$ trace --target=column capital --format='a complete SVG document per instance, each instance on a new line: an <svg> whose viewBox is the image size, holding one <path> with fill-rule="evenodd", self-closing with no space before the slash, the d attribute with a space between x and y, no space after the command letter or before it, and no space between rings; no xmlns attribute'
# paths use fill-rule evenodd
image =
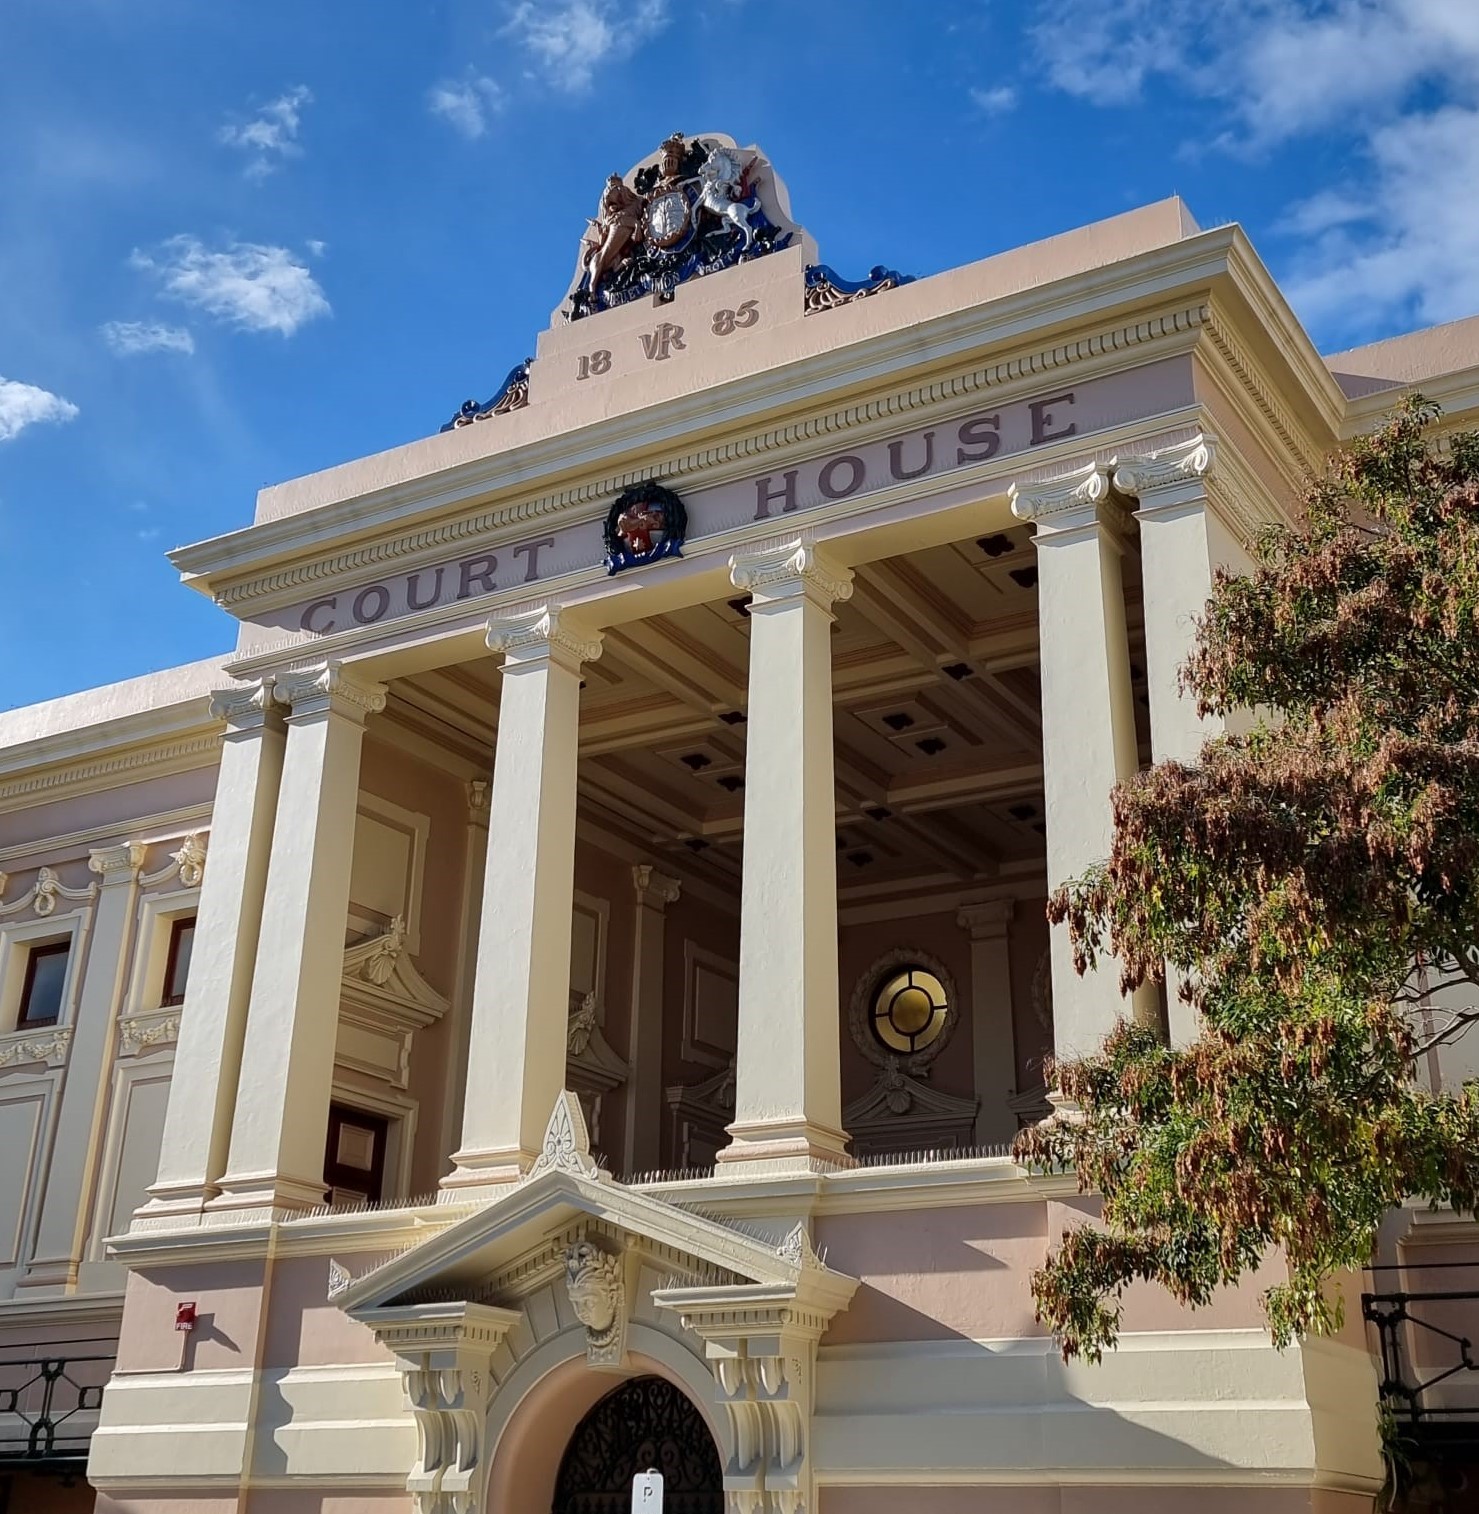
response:
<svg viewBox="0 0 1479 1514"><path fill-rule="evenodd" d="M486 627L486 643L491 651L505 653L505 669L552 661L573 672L583 663L598 660L602 647L602 635L571 620L556 606L539 606L532 610L490 618Z"/></svg>
<svg viewBox="0 0 1479 1514"><path fill-rule="evenodd" d="M116 846L91 850L89 856L89 870L101 876L105 886L122 881L132 881L139 875L147 852L147 844L137 841L131 841Z"/></svg>
<svg viewBox="0 0 1479 1514"><path fill-rule="evenodd" d="M472 779L465 781L464 786L468 822L486 829L489 825L491 784L487 779Z"/></svg>
<svg viewBox="0 0 1479 1514"><path fill-rule="evenodd" d="M968 932L972 940L995 938L1006 935L1014 915L1016 901L1011 899L985 901L961 907L956 916L957 925Z"/></svg>
<svg viewBox="0 0 1479 1514"><path fill-rule="evenodd" d="M1050 479L1013 483L1008 490L1011 509L1016 518L1034 524L1040 538L1052 532L1072 530L1102 520L1110 495L1110 475L1107 467L1097 462L1091 462L1070 472Z"/></svg>
<svg viewBox="0 0 1479 1514"><path fill-rule="evenodd" d="M638 904L661 909L677 901L681 893L681 881L658 871L655 867L647 864L637 864L632 866L632 877Z"/></svg>
<svg viewBox="0 0 1479 1514"><path fill-rule="evenodd" d="M1217 437L1200 431L1196 436L1140 456L1130 456L1116 461L1113 467L1114 488L1120 493L1138 498L1140 511L1184 504L1189 497L1201 494L1206 480L1216 467Z"/></svg>
<svg viewBox="0 0 1479 1514"><path fill-rule="evenodd" d="M213 718L227 721L233 732L259 731L273 710L273 679L268 677L213 691L208 703Z"/></svg>
<svg viewBox="0 0 1479 1514"><path fill-rule="evenodd" d="M829 562L809 541L799 539L776 547L732 556L729 562L731 581L736 588L747 591L763 602L785 600L804 596L825 607L850 598L852 591L852 571Z"/></svg>
<svg viewBox="0 0 1479 1514"><path fill-rule="evenodd" d="M368 714L377 713L385 708L387 692L384 685L357 679L344 671L342 663L330 662L277 674L273 682L273 699L290 707L289 719L324 714L335 714L349 717L361 723Z"/></svg>

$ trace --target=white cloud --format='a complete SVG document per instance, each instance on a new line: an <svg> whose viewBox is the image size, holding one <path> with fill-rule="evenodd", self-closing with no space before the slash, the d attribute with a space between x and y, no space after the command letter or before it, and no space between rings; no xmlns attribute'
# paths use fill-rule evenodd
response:
<svg viewBox="0 0 1479 1514"><path fill-rule="evenodd" d="M263 178L277 169L285 158L300 156L302 152L298 137L303 107L312 102L313 96L308 87L299 85L263 106L256 116L242 124L229 123L220 129L220 141L251 154L245 172L249 178Z"/></svg>
<svg viewBox="0 0 1479 1514"><path fill-rule="evenodd" d="M1341 178L1290 204L1275 231L1307 242L1294 256L1289 296L1302 315L1334 334L1360 335L1395 317L1438 321L1479 310L1479 209L1461 187L1479 167L1479 5L1472 0L1049 0L1031 32L1045 75L1057 88L1110 107L1135 99L1157 74L1214 107L1208 142L1185 145L1184 152L1209 148L1259 155L1297 138L1322 134L1346 148L1355 160Z"/></svg>
<svg viewBox="0 0 1479 1514"><path fill-rule="evenodd" d="M104 324L100 330L111 349L118 354L127 356L156 352L173 352L190 355L196 350L191 332L187 328L170 326L158 323L112 321Z"/></svg>
<svg viewBox="0 0 1479 1514"><path fill-rule="evenodd" d="M554 86L572 94L588 89L599 64L626 58L667 23L667 0L521 0L509 8L506 30L530 55L539 69Z"/></svg>
<svg viewBox="0 0 1479 1514"><path fill-rule="evenodd" d="M488 118L503 108L502 92L498 84L487 76L471 76L463 81L441 81L428 92L428 107L431 113L444 119L457 131L470 140L482 137L488 129Z"/></svg>
<svg viewBox="0 0 1479 1514"><path fill-rule="evenodd" d="M63 423L74 419L79 413L77 406L57 395L37 386L0 377L0 442L10 441L30 425L46 423Z"/></svg>
<svg viewBox="0 0 1479 1514"><path fill-rule="evenodd" d="M321 259L327 251L327 243L318 239L309 239L305 244L310 256Z"/></svg>
<svg viewBox="0 0 1479 1514"><path fill-rule="evenodd" d="M231 327L255 331L276 331L288 337L309 320L332 313L328 300L309 270L285 247L236 242L219 251L207 249L195 236L180 235L166 241L154 254L136 250L129 259L134 267L156 274L166 296L197 308Z"/></svg>
<svg viewBox="0 0 1479 1514"><path fill-rule="evenodd" d="M1018 98L1016 88L1006 85L989 88L970 88L969 95L972 103L981 113L992 116L1008 113L1015 107Z"/></svg>

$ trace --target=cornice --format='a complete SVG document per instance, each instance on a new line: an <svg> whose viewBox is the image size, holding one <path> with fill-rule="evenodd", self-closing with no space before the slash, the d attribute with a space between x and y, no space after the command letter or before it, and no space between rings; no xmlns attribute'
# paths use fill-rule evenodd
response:
<svg viewBox="0 0 1479 1514"><path fill-rule="evenodd" d="M1290 371L1329 435L1337 434L1348 402L1324 359L1293 312L1285 296L1240 226L1232 225L1227 261L1228 280L1248 307L1260 332L1264 333ZM1317 453L1324 444L1317 442Z"/></svg>
<svg viewBox="0 0 1479 1514"><path fill-rule="evenodd" d="M397 639L470 632L493 608L529 602L529 586L521 584L485 597L476 613L461 603L439 605L395 620L318 637L290 631L274 642L258 646L229 665L227 670L244 677L329 656L359 656L379 646L387 634ZM816 507L806 512L806 530L820 540L833 524L945 495L973 489L983 497L1006 493L1008 483L1023 471L1024 456L1015 454L889 486ZM1164 444L1195 432L1204 422L1202 406L1193 404L1043 447L1031 459L1033 473L1092 455L1105 467L1121 447ZM774 536L775 521L746 523L687 542L684 560L692 563L706 558L718 566L730 553L751 551ZM601 562L540 580L541 595L548 603L601 592L609 579Z"/></svg>
<svg viewBox="0 0 1479 1514"><path fill-rule="evenodd" d="M1146 307L1137 319L1106 322L1098 331L994 365L995 376L974 386L979 389L1054 371L1065 364L1123 351L1172 333L1162 328L1179 289L1208 284L1225 274L1238 229L1222 226L1097 268L851 341L667 401L656 412L631 412L497 453L471 459L379 489L257 524L169 554L187 580L215 575L224 583L202 589L224 599L230 575L251 572L251 563L303 551L308 539L351 530L361 538L403 521L408 507L444 511L499 489L518 488L526 497L515 518L526 522L571 504L592 503L653 474L651 462L542 500L527 497L537 476L595 465L642 447L668 447L685 433L712 431L762 413L785 415L832 392L879 380L890 372L953 362L971 351L1029 339L1029 333L1084 325L1135 304ZM665 456L662 477L680 477L717 466L726 457L754 457L779 445L774 439L747 438ZM856 422L830 411L780 429L789 439L819 438ZM882 402L897 414L947 397L921 398L906 390ZM436 545L486 531L494 522L482 522ZM351 571L351 562L318 577Z"/></svg>
<svg viewBox="0 0 1479 1514"><path fill-rule="evenodd" d="M35 769L24 776L0 781L0 810L48 802L63 795L74 795L214 764L219 752L219 737L214 729L206 733L92 759L49 765L44 757L36 757L25 765ZM91 728L95 743L112 745L115 728L104 725Z"/></svg>
<svg viewBox="0 0 1479 1514"><path fill-rule="evenodd" d="M551 516L595 511L645 477L710 487L745 476L760 459L785 467L817 455L817 445L845 432L858 443L895 429L900 417L937 406L942 422L968 412L982 393L1004 401L1075 365L1086 369L1131 368L1187 348L1207 316L1205 300L1178 309L1163 309L1094 333L852 403L686 451L651 451L631 466L541 494L528 493L528 469L516 468L516 480L525 490L512 500L480 506L471 513L387 536L285 568L228 581L215 594L215 601L234 615L265 612L301 599L319 583L362 575L369 582L393 565L396 572L411 572L425 563L440 562L468 541L488 548ZM321 509L293 518L321 528ZM508 480L493 480L485 488L506 488ZM384 526L393 531L398 522L392 517ZM508 463L513 454L497 454Z"/></svg>
<svg viewBox="0 0 1479 1514"><path fill-rule="evenodd" d="M1303 472L1319 471L1324 450L1311 439L1306 428L1296 418L1265 379L1258 365L1235 334L1231 324L1215 306L1210 309L1206 327L1208 338L1263 419L1296 460ZM1337 434L1338 419L1331 435Z"/></svg>
<svg viewBox="0 0 1479 1514"><path fill-rule="evenodd" d="M40 859L51 855L63 860L80 855L94 843L108 840L118 834L119 824L115 821L82 830L66 832L32 841L0 847L0 866L22 860ZM171 840L190 832L203 833L208 831L212 805L206 803L144 816L129 824L128 828L150 844Z"/></svg>

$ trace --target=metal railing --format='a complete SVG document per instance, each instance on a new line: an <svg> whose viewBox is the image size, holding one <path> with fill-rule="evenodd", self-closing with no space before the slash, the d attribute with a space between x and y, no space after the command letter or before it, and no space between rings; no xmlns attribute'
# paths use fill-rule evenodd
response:
<svg viewBox="0 0 1479 1514"><path fill-rule="evenodd" d="M22 1466L84 1464L98 1416L103 1389L115 1363L116 1343L109 1339L44 1343L45 1355L35 1355L36 1347L0 1349L0 1468Z"/></svg>
<svg viewBox="0 0 1479 1514"><path fill-rule="evenodd" d="M1375 1287L1362 1295L1363 1318L1376 1328L1381 1360L1380 1397L1395 1432L1411 1454L1426 1459L1479 1459L1479 1363L1474 1340L1479 1337L1479 1263L1424 1263L1370 1268Z"/></svg>

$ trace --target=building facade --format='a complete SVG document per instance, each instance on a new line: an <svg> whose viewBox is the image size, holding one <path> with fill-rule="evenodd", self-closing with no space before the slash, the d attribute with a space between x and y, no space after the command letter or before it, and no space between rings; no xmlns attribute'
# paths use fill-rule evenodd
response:
<svg viewBox="0 0 1479 1514"><path fill-rule="evenodd" d="M1033 1319L1029 1277L1060 1230L1093 1210L1071 1181L1014 1165L1012 1135L1049 1111L1043 1057L1089 1050L1121 1014L1159 1015L1176 1041L1194 1033L1174 999L1123 1003L1110 970L1080 978L1043 916L1047 889L1108 852L1112 784L1154 759L1194 756L1209 726L1179 694L1175 675L1217 567L1237 567L1325 453L1417 383L1459 424L1479 410L1479 321L1322 359L1236 225L1202 232L1174 199L930 278L844 279L822 264L764 153L709 135L672 139L604 192L569 288L529 362L427 439L261 492L250 525L173 554L184 579L236 622L230 655L0 716L0 1480L14 1510L163 1514L585 1514L622 1508L634 1472L662 1470L669 1514L919 1514L1366 1510L1379 1483L1378 1348L1352 1278L1344 1333L1278 1354L1262 1329L1257 1280L1194 1313L1147 1287L1127 1299L1124 1344L1101 1365L1064 1364ZM1447 1216L1394 1215L1386 1258L1421 1283L1424 1263L1469 1258L1473 1227Z"/></svg>

